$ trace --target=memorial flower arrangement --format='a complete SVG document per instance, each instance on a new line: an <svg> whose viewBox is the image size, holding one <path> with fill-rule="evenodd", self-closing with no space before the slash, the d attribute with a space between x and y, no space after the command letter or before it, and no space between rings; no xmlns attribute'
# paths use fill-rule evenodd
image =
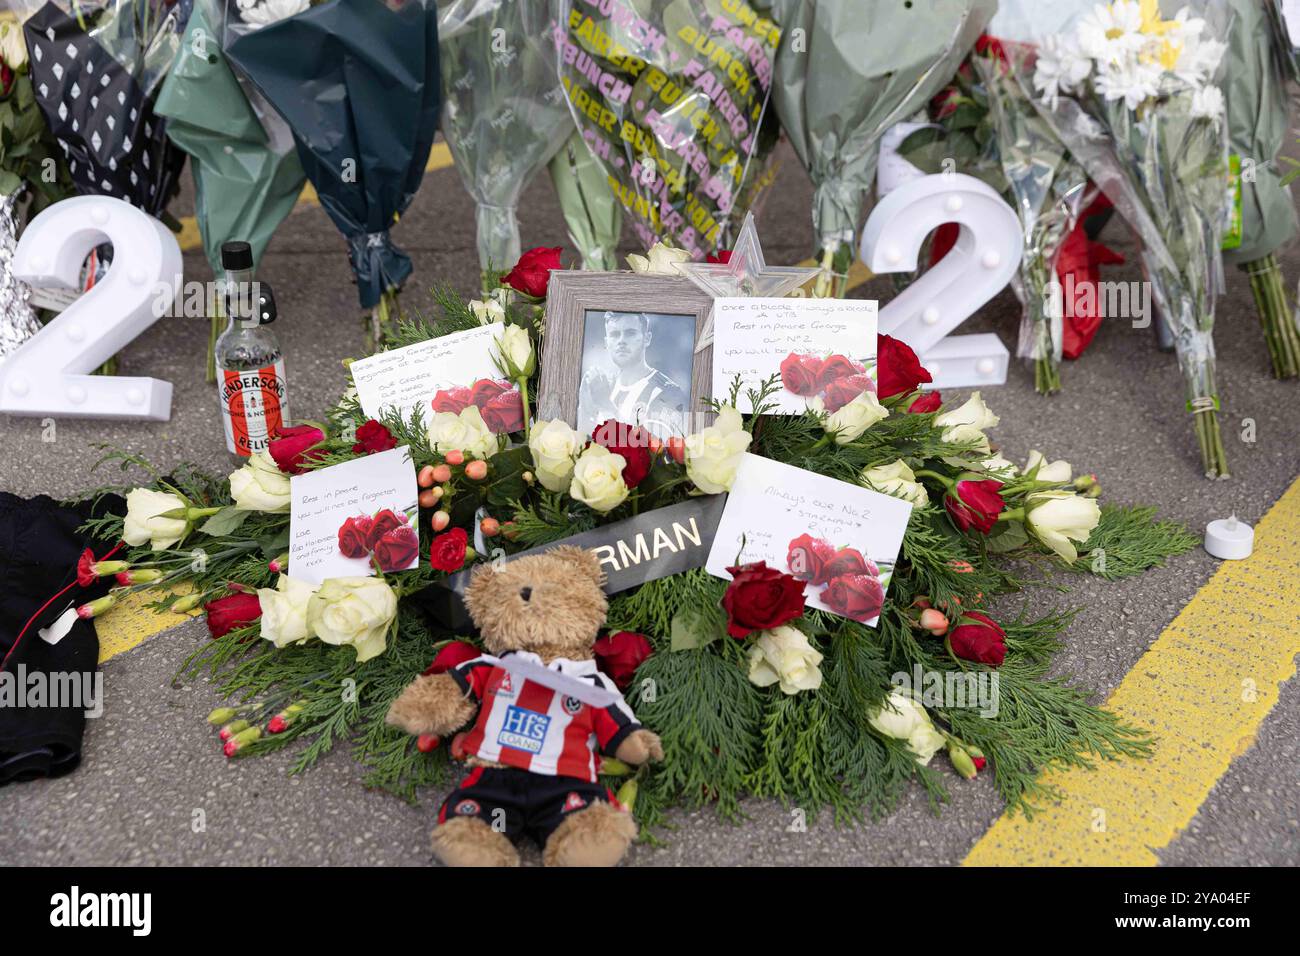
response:
<svg viewBox="0 0 1300 956"><path fill-rule="evenodd" d="M585 435L559 420L534 420L544 284L527 296L501 289L498 342L529 423L496 435L471 400L456 412L420 409L368 420L351 392L319 423L295 427L229 477L182 468L127 493L127 514L94 521L99 540L122 541L110 554L85 554L82 576L117 576L118 588L79 612L88 617L109 613L125 591L149 590L159 608L205 613L211 635L181 667L185 679L208 675L230 702L210 715L217 746L235 758L289 748L298 772L343 742L367 769L366 782L414 798L422 787L447 782L458 741L408 737L383 722L391 700L418 674L440 672L479 653L476 642L435 612L451 575L508 555L729 491L744 454L758 455L907 500L914 510L894 566L879 566L845 542L808 534L790 541L786 567L737 562L725 580L698 568L649 580L611 596L607 627L595 646L597 662L664 742L665 762L636 772L636 813L654 825L670 806L711 804L731 818L749 794L833 809L838 821L885 813L913 780L925 787L935 805L945 799L945 782L933 759L942 750L962 777L990 771L1008 804L1027 810L1051 795L1037 777L1046 766L1144 755L1153 744L1146 734L1092 704L1088 691L1047 674L1074 610L1032 615L996 597L1041 583L1043 572L1121 578L1159 564L1194 544L1183 528L1155 520L1152 509L1099 505L1100 484L1036 453L1022 470L996 454L987 431L999 421L977 394L961 405L919 390L929 377L908 347L882 336L876 385L852 400L865 410L846 419L815 407L800 415L767 415L778 376L750 395L755 414L737 413L738 388L713 400L713 423L679 440L660 441L635 423L606 421ZM420 493L419 514L358 515L338 531L339 547L374 556L375 575L303 582L289 559L288 479L400 446L409 447ZM480 308L440 289L438 315L400 323L387 344L398 347L480 325ZM927 696L926 688L900 680L917 672L971 685L996 673L1000 692L993 715ZM386 573L414 542L420 553L416 569ZM630 769L607 759L601 770L612 781ZM123 453L108 452L125 466L147 464ZM813 592L837 614L808 607Z"/></svg>

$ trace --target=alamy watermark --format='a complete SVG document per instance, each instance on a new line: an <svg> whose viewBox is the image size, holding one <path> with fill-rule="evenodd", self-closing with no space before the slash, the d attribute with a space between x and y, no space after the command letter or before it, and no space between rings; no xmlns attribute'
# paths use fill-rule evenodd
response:
<svg viewBox="0 0 1300 956"><path fill-rule="evenodd" d="M925 670L917 663L910 672L895 672L890 679L894 687L911 692L912 697L927 708L962 709L978 709L979 716L992 719L998 715L1000 679L997 671L947 671Z"/></svg>
<svg viewBox="0 0 1300 956"><path fill-rule="evenodd" d="M17 708L44 709L82 709L86 718L99 718L103 712L103 674L99 671L48 672L41 670L29 671L24 663L19 663L11 670L0 671L0 709Z"/></svg>

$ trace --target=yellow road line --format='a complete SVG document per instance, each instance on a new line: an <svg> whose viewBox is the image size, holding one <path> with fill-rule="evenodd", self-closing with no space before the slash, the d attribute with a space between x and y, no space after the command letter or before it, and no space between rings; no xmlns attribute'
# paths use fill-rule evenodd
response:
<svg viewBox="0 0 1300 956"><path fill-rule="evenodd" d="M200 251L203 245L195 216L184 216L179 220L182 227L177 239L183 252ZM427 173L449 167L453 165L452 157L445 142L439 141L433 145L425 169ZM297 201L295 208L319 205L319 196L309 181L304 187Z"/></svg>
<svg viewBox="0 0 1300 956"><path fill-rule="evenodd" d="M100 647L98 660L101 664L118 655L132 649L154 635L185 622L190 617L186 614L158 613L146 606L156 598L144 592L135 592L127 595L109 612L95 622Z"/></svg>
<svg viewBox="0 0 1300 956"><path fill-rule="evenodd" d="M1048 773L1045 779L1061 791L1062 800L1027 821L1022 815L1001 817L972 848L964 865L1156 865L1157 851L1168 845L1191 820L1233 759L1251 746L1259 726L1278 700L1279 684L1295 674L1295 657L1300 650L1300 483L1298 479L1258 524L1254 554L1244 562L1225 562L1160 636L1111 696L1106 706L1132 724L1157 736L1156 753L1148 760L1101 761L1094 770L1072 769Z"/></svg>

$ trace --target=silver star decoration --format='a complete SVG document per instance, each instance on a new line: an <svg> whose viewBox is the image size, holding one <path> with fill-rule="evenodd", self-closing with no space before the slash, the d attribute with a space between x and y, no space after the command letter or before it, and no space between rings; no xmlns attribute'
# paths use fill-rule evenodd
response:
<svg viewBox="0 0 1300 956"><path fill-rule="evenodd" d="M768 267L765 261L752 214L747 212L728 263L678 263L677 270L711 297L784 297L817 276L821 270L813 267ZM713 340L713 318L711 310L696 349L697 353L710 346Z"/></svg>

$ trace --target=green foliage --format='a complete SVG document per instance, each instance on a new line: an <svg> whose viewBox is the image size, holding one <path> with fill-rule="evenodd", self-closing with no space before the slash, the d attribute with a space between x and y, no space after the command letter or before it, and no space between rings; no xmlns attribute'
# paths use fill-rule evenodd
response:
<svg viewBox="0 0 1300 956"><path fill-rule="evenodd" d="M1070 567L1077 571L1088 571L1111 581L1136 575L1151 568L1162 566L1168 558L1186 553L1199 545L1199 539L1178 522L1157 519L1155 507L1130 507L1103 505L1101 511L1101 519L1079 557Z"/></svg>
<svg viewBox="0 0 1300 956"><path fill-rule="evenodd" d="M70 176L57 146L37 105L29 68L25 67L13 74L12 84L6 95L0 97L0 195L11 195L25 186L31 190L29 215L34 215L47 206L71 195L73 191ZM20 29L16 23L8 23L6 29L15 30Z"/></svg>

